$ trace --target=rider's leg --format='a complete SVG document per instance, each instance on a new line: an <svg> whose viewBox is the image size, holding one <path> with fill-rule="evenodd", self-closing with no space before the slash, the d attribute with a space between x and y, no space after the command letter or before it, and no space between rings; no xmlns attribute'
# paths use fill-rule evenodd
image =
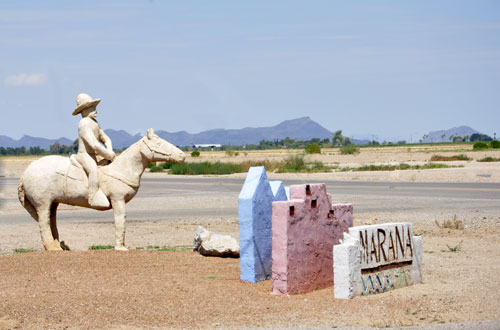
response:
<svg viewBox="0 0 500 330"><path fill-rule="evenodd" d="M98 168L96 163L94 159L89 155L85 153L77 153L77 159L83 167L88 176L88 180L89 188L88 196L89 204L93 207L99 207L104 208L110 206L109 202L103 192L99 190L99 185Z"/></svg>

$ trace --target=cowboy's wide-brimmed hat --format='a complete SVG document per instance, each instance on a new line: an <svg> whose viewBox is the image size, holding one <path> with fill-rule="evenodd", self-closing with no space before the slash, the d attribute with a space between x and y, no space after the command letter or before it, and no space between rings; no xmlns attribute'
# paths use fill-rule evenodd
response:
<svg viewBox="0 0 500 330"><path fill-rule="evenodd" d="M102 100L100 98L93 100L88 94L82 93L77 96L76 100L77 106L71 115L75 116L76 115L85 109L95 106Z"/></svg>

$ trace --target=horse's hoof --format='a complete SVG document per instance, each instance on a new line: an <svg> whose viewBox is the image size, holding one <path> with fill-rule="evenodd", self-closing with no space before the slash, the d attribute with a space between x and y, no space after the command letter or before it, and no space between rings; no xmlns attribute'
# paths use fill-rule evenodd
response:
<svg viewBox="0 0 500 330"><path fill-rule="evenodd" d="M115 246L115 250L120 251L129 251L127 250L129 249L124 246Z"/></svg>
<svg viewBox="0 0 500 330"><path fill-rule="evenodd" d="M63 251L63 250L59 244L58 242L54 242L54 244L51 244L46 247L46 250L49 251Z"/></svg>
<svg viewBox="0 0 500 330"><path fill-rule="evenodd" d="M69 251L70 249L70 247L63 241L61 241L60 244L61 248L66 251Z"/></svg>

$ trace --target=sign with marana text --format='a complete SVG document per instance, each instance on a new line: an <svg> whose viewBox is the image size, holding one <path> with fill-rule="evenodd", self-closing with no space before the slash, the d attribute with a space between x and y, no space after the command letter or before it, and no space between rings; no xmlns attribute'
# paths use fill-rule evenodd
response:
<svg viewBox="0 0 500 330"><path fill-rule="evenodd" d="M421 282L421 237L413 236L412 223L386 223L377 225L351 227L348 234L346 233L342 244L334 246L334 289L336 298L351 298L355 296L359 296L379 293Z"/></svg>
<svg viewBox="0 0 500 330"><path fill-rule="evenodd" d="M379 266L397 263L411 263L413 258L413 238L412 225L409 223L401 223L399 224L376 226L366 226L358 230L360 243L360 259L361 269L364 270Z"/></svg>

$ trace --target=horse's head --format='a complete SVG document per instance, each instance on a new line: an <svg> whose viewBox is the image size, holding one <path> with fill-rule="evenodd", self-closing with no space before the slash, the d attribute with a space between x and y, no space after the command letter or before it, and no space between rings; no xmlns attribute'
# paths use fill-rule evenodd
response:
<svg viewBox="0 0 500 330"><path fill-rule="evenodd" d="M148 148L144 148L144 156L150 161L158 161L175 162L180 163L184 161L186 156L184 152L176 147L172 144L164 140L154 133L154 129L149 129L146 136L142 139L145 144Z"/></svg>

